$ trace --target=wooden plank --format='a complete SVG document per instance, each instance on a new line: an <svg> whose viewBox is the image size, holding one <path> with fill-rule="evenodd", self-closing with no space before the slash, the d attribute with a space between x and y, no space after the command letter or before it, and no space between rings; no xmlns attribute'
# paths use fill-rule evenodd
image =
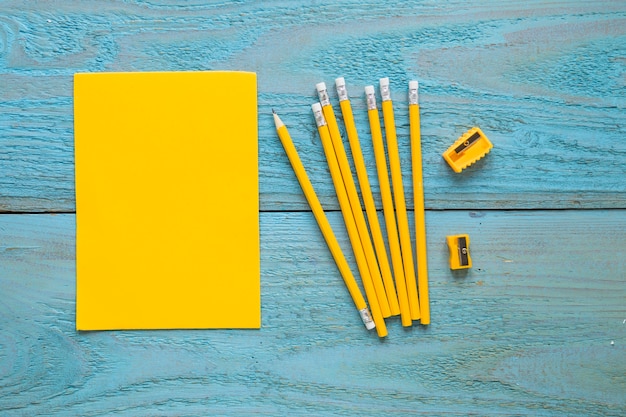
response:
<svg viewBox="0 0 626 417"><path fill-rule="evenodd" d="M306 205L273 130L270 108L275 108L289 125L325 207L338 208L308 106L315 100L314 84L322 80L331 86L336 76L346 77L367 162L374 171L362 90L383 76L390 76L406 183L410 172L405 87L407 81L415 77L421 81L422 124L426 206L433 209L548 208L626 208L626 190L623 180L626 169L625 87L626 3L616 2L478 2L474 4L390 1L375 6L355 0L309 5L305 2L185 3L171 1L139 2L26 2L10 0L0 3L0 211L37 212L74 210L72 98L72 74L78 71L125 71L235 69L257 71L259 80L260 200L262 210L306 210ZM446 166L440 154L471 125L479 125L496 145L491 154L465 174L456 175ZM376 175L371 175L375 193L377 189Z"/></svg>
<svg viewBox="0 0 626 417"><path fill-rule="evenodd" d="M0 415L36 415L320 415L486 415L617 416L626 414L626 361L625 283L626 249L623 233L626 223L626 210L566 211L440 211L427 213L432 311L432 326L403 329L398 319L388 319L390 336L383 341L364 329L310 213L261 213L263 327L258 331L150 331L77 333L74 329L75 219L74 215L0 215ZM445 235L464 232L470 234L473 269L457 275L448 269ZM328 214L343 247L349 244L337 212Z"/></svg>

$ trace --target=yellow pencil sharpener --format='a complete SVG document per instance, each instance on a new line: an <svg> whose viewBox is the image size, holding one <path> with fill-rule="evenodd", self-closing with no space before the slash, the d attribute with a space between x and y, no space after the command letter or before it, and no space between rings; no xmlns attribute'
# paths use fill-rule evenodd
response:
<svg viewBox="0 0 626 417"><path fill-rule="evenodd" d="M492 149L493 145L478 127L473 127L465 133L451 146L443 153L443 157L453 170L458 173L483 157Z"/></svg>
<svg viewBox="0 0 626 417"><path fill-rule="evenodd" d="M468 269L472 267L472 262L469 251L469 244L470 242L469 235L465 234L460 234L458 235L452 235L446 237L450 255L449 261L450 265L450 269L455 270L464 269Z"/></svg>

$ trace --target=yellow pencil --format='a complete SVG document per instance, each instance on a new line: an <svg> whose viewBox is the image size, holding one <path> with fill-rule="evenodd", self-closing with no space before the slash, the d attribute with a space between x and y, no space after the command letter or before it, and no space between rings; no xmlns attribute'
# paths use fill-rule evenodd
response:
<svg viewBox="0 0 626 417"><path fill-rule="evenodd" d="M368 177L350 102L347 92L344 78L340 77L335 80L340 105L358 179L362 196L366 210L367 218L379 265L384 284L391 315L399 315L400 311L394 283L386 248L382 234L377 212Z"/></svg>
<svg viewBox="0 0 626 417"><path fill-rule="evenodd" d="M375 289L379 304L383 317L387 317L391 316L390 308L381 275L377 259L374 251L358 194L356 188L345 149L342 140L340 132L328 94L325 83L321 82L316 85L320 100L320 102L338 164L342 181L348 196L349 206L355 222L372 281Z"/></svg>
<svg viewBox="0 0 626 417"><path fill-rule="evenodd" d="M413 249L411 240L403 186L400 160L398 147L393 109L388 78L381 78L380 83L383 115L393 190L394 199L398 225L408 297L411 314L411 319L416 320L420 318L419 304L413 257Z"/></svg>
<svg viewBox="0 0 626 417"><path fill-rule="evenodd" d="M380 189L388 240L394 273L401 315L401 321L403 326L411 326L412 322L410 309L407 292L401 252L395 216L395 211L392 198L381 128L374 90L374 86L366 86L365 91L367 99L368 115L370 126L373 146Z"/></svg>
<svg viewBox="0 0 626 417"><path fill-rule="evenodd" d="M279 137L311 209L345 283L364 324L368 330L373 329L375 326L362 294L334 234L312 185L308 177L287 129L284 124L274 111L274 119L277 131Z"/></svg>
<svg viewBox="0 0 626 417"><path fill-rule="evenodd" d="M377 295L369 272L368 265L363 249L356 224L350 208L350 204L342 178L340 170L326 121L320 103L316 103L311 106L314 113L320 137L327 160L329 168L343 216L346 227L352 246L357 264L376 327L379 337L383 337L387 335L387 331L383 316L379 305Z"/></svg>
<svg viewBox="0 0 626 417"><path fill-rule="evenodd" d="M416 239L416 250L418 274L418 286L421 320L421 324L426 325L430 323L430 317L428 287L428 279L427 256L424 202L421 144L420 117L420 112L418 98L418 90L419 86L417 81L409 81L409 110L410 132L412 155L412 167L414 194L414 200Z"/></svg>

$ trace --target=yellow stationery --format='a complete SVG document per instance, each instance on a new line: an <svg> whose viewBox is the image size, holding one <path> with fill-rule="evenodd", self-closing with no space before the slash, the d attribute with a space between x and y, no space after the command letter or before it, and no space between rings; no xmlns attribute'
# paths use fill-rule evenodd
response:
<svg viewBox="0 0 626 417"><path fill-rule="evenodd" d="M323 113L322 105L319 103L314 103L312 107L321 140L342 213L348 236L351 242L357 265L370 306L372 317L376 326L376 330L379 337L384 337L388 334L383 314L380 307L376 291L368 266L365 253L363 249L355 220L350 209L350 203L342 178L341 173L326 120Z"/></svg>
<svg viewBox="0 0 626 417"><path fill-rule="evenodd" d="M294 144L286 127L278 115L274 112L273 114L278 135L311 209L326 242L348 289L358 310L364 324L368 330L375 328L375 324L358 285L350 269L346 259L316 194L298 154Z"/></svg>
<svg viewBox="0 0 626 417"><path fill-rule="evenodd" d="M370 228L372 239L377 256L391 315L396 315L400 314L399 305L392 274L378 218L378 215L371 189L356 127L350 101L348 95L344 78L341 77L336 79L336 87L345 126L362 195Z"/></svg>
<svg viewBox="0 0 626 417"><path fill-rule="evenodd" d="M402 174L396 132L395 122L388 78L382 78L380 81L383 115L391 176L398 228L409 304L412 319L416 320L420 318L419 304L412 251L412 247L402 179Z"/></svg>
<svg viewBox="0 0 626 417"><path fill-rule="evenodd" d="M77 230L77 286L76 327L80 330L178 328L260 328L260 267L258 193L258 140L256 74L244 72L150 72L146 73L80 73L74 77L74 104Z"/></svg>
<svg viewBox="0 0 626 417"><path fill-rule="evenodd" d="M348 198L348 204L344 207L352 213L369 270L372 282L374 286L383 317L387 318L391 316L391 311L385 288L372 242L368 230L360 200L358 195L345 149L343 145L340 132L328 94L325 83L318 83L316 87L319 95L323 114L327 125L335 155L338 163L340 174L340 179L343 184L339 187L345 187Z"/></svg>
<svg viewBox="0 0 626 417"><path fill-rule="evenodd" d="M426 235L424 204L423 177L421 145L420 112L420 108L418 100L418 89L419 85L417 81L409 81L409 111L412 169L414 192L414 205L416 236L416 254L417 258L419 305L421 319L420 317L421 324L426 325L430 323L430 314L428 284L428 277Z"/></svg>
<svg viewBox="0 0 626 417"><path fill-rule="evenodd" d="M374 86L366 86L365 91L371 135L380 190L387 235L394 273L401 317L401 321L403 326L407 327L412 325L412 321L402 260L402 256L396 221L395 213L388 174L387 164L382 133L376 100Z"/></svg>

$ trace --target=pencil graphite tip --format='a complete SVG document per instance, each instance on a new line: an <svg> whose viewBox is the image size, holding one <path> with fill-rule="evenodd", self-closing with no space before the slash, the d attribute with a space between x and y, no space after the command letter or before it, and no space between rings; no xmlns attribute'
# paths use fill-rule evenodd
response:
<svg viewBox="0 0 626 417"><path fill-rule="evenodd" d="M281 120L276 112L272 109L273 113L274 120L275 124L277 130L278 129L283 126L284 126L284 124Z"/></svg>

